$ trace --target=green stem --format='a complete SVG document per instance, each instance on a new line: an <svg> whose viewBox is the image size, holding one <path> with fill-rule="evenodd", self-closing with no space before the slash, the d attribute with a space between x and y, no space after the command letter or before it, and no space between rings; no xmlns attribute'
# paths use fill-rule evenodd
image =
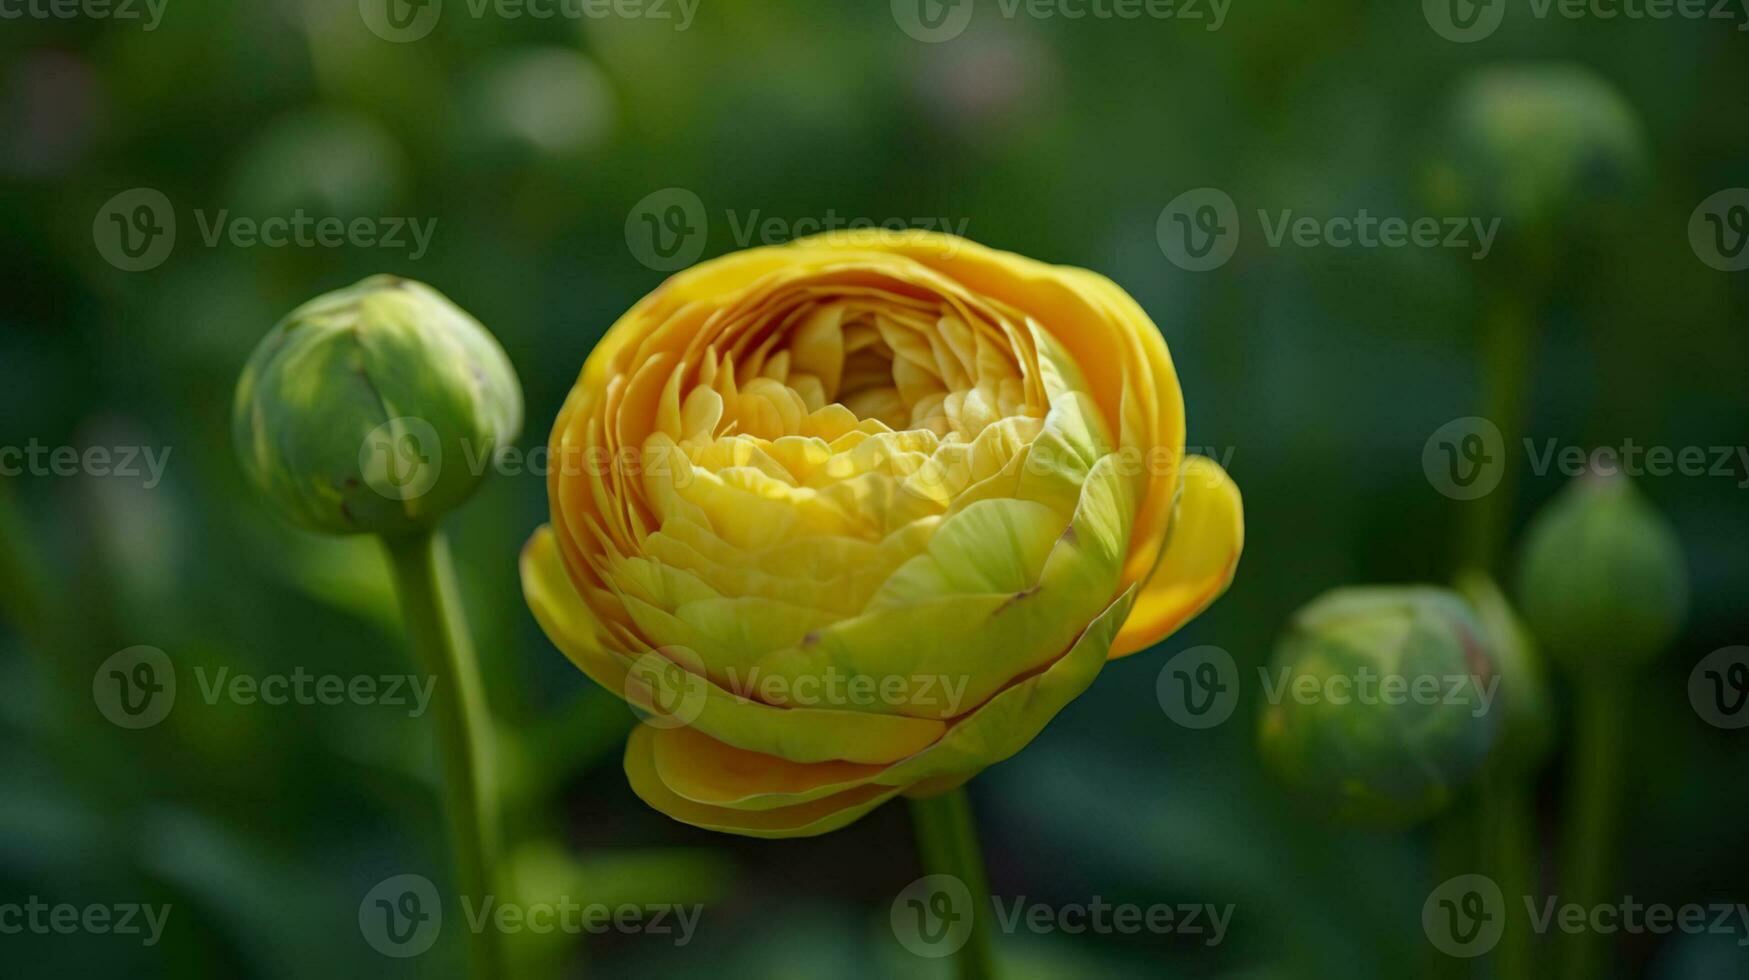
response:
<svg viewBox="0 0 1749 980"><path fill-rule="evenodd" d="M1576 690L1576 758L1570 776L1566 846L1562 870L1564 885L1561 901L1588 909L1606 901L1614 872L1614 854L1622 786L1622 753L1629 688L1621 682L1606 678L1585 680ZM1582 930L1566 937L1563 976L1572 980L1590 980L1602 975L1603 938L1591 930Z"/></svg>
<svg viewBox="0 0 1749 980"><path fill-rule="evenodd" d="M1477 828L1482 823L1483 802L1476 792L1464 788L1432 824L1433 855L1438 881L1442 882L1460 875L1475 873L1478 869L1481 839ZM1422 974L1432 980L1466 980L1473 975L1471 961L1449 956L1428 943L1424 948L1427 960Z"/></svg>
<svg viewBox="0 0 1749 980"><path fill-rule="evenodd" d="M915 836L921 862L926 873L952 875L964 883L972 898L971 934L957 955L957 976L963 980L985 980L994 976L993 954L988 925L991 914L991 903L975 823L964 786L933 797L910 801Z"/></svg>
<svg viewBox="0 0 1749 980"><path fill-rule="evenodd" d="M490 723L476 657L463 617L453 567L445 540L439 531L427 530L385 540L412 650L421 667L433 681L445 804L460 896L470 898L477 907L495 892L494 872L499 858L500 836ZM472 933L472 975L475 980L491 980L505 975L501 936L491 928Z"/></svg>
<svg viewBox="0 0 1749 980"><path fill-rule="evenodd" d="M1469 504L1463 513L1460 568L1472 568L1494 576L1508 538L1510 510L1516 496L1518 467L1512 463L1522 439L1527 388L1536 328L1532 290L1499 284L1485 293L1480 324L1482 381L1481 415L1497 425L1502 437L1503 465L1500 482L1492 492ZM1460 808L1448 818L1449 834L1470 836L1473 845L1467 854L1501 885L1510 907L1528 893L1535 853L1528 783L1532 774L1500 767L1478 779L1474 804ZM1530 980L1535 940L1509 914L1498 955L1498 976L1505 980ZM1452 874L1475 868L1456 868L1447 862L1445 870Z"/></svg>
<svg viewBox="0 0 1749 980"><path fill-rule="evenodd" d="M1512 461L1521 443L1525 397L1535 324L1526 302L1508 290L1498 290L1486 298L1481 324L1483 383L1482 414L1500 429L1506 458L1499 485L1492 492L1471 503L1465 510L1464 537L1460 563L1494 573L1505 541L1510 506L1516 496L1516 467Z"/></svg>
<svg viewBox="0 0 1749 980"><path fill-rule="evenodd" d="M1527 918L1517 912L1527 897L1535 899L1537 852L1529 776L1509 766L1499 766L1484 775L1481 787L1483 803L1484 838L1490 876L1500 885L1507 906L1503 934L1495 952L1499 964L1496 976L1502 980L1533 980L1540 975L1536 961L1536 942Z"/></svg>

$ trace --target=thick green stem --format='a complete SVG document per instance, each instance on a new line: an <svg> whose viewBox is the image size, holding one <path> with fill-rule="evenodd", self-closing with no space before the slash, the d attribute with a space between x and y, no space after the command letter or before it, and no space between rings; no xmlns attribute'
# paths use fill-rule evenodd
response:
<svg viewBox="0 0 1749 980"><path fill-rule="evenodd" d="M445 804L460 896L478 907L496 892L494 874L499 859L500 833L490 725L478 664L464 619L447 546L440 532L427 530L385 540L411 646L420 666L433 681ZM476 980L494 980L505 975L501 935L489 927L472 934L472 977Z"/></svg>
<svg viewBox="0 0 1749 980"><path fill-rule="evenodd" d="M1616 679L1588 679L1576 688L1576 758L1570 774L1566 842L1562 871L1564 886L1560 901L1589 909L1607 901L1615 870L1614 854L1619 822L1623 767L1622 752L1630 688ZM1601 976L1605 938L1588 929L1565 936L1563 974L1569 980L1589 980Z"/></svg>
<svg viewBox="0 0 1749 980"><path fill-rule="evenodd" d="M910 801L915 836L921 862L926 873L952 875L964 883L972 899L970 936L957 955L957 976L963 980L986 980L995 976L989 926L992 910L975 822L965 790L961 787L933 797Z"/></svg>

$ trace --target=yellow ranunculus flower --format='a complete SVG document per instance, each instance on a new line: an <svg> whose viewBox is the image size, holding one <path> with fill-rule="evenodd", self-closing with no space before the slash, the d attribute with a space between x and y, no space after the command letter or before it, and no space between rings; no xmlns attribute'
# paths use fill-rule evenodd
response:
<svg viewBox="0 0 1749 980"><path fill-rule="evenodd" d="M525 595L547 634L588 675L650 715L630 736L624 766L635 792L657 810L696 826L768 838L822 833L845 825L896 794L940 793L1018 751L1094 679L1104 661L1156 643L1211 603L1230 583L1243 542L1240 492L1210 459L1186 456L1182 396L1162 335L1135 301L1109 280L933 233L834 234L728 255L675 275L612 325L559 413L550 441L551 525L536 532L522 558Z"/></svg>

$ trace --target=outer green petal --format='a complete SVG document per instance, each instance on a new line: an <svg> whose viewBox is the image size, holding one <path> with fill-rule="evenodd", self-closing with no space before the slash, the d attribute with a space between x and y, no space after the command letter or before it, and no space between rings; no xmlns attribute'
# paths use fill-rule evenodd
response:
<svg viewBox="0 0 1749 980"><path fill-rule="evenodd" d="M941 721L845 710L780 708L741 698L703 680L683 691L664 688L660 703L681 703L695 691L703 691L692 726L727 744L803 763L838 759L861 763L888 763L910 755L935 741L945 729ZM565 571L551 527L541 527L526 546L521 564L524 594L544 631L561 651L598 684L646 710L652 710L651 693L644 684L626 682L635 658L604 644L599 621L577 593Z"/></svg>

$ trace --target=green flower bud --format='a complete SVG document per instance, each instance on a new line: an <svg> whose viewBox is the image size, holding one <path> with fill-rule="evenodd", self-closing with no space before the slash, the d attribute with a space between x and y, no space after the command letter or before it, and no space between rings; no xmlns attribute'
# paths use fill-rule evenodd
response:
<svg viewBox="0 0 1749 980"><path fill-rule="evenodd" d="M1520 606L1532 630L1557 663L1570 672L1592 671L1602 667L1632 667L1650 661L1670 646L1686 614L1688 591L1684 556L1673 530L1624 475L1580 476L1536 517L1527 533L1520 569Z"/></svg>
<svg viewBox="0 0 1749 980"><path fill-rule="evenodd" d="M275 326L255 349L239 380L232 419L236 448L247 478L295 525L322 532L396 534L428 525L471 496L497 453L517 437L523 416L519 382L504 351L482 325L428 285L390 276L376 276L305 303Z"/></svg>
<svg viewBox="0 0 1749 980"><path fill-rule="evenodd" d="M1625 196L1649 171L1648 139L1636 112L1614 88L1588 70L1574 65L1551 64L1487 68L1470 75L1454 97L1444 153L1430 174L1430 195L1438 207L1451 213L1501 218L1505 226L1503 240L1572 226L1587 206Z"/></svg>
<svg viewBox="0 0 1749 980"><path fill-rule="evenodd" d="M1485 572L1469 571L1458 576L1455 586L1476 613L1501 676L1501 736L1496 754L1500 761L1523 771L1534 770L1546 760L1554 741L1554 710L1542 658L1532 637L1496 583Z"/></svg>
<svg viewBox="0 0 1749 980"><path fill-rule="evenodd" d="M1268 703L1260 721L1260 743L1265 760L1289 786L1335 817L1373 825L1398 826L1416 822L1440 810L1487 759L1499 729L1493 707L1500 679L1482 627L1468 605L1454 593L1434 587L1338 588L1297 612L1275 650L1265 692Z"/></svg>

